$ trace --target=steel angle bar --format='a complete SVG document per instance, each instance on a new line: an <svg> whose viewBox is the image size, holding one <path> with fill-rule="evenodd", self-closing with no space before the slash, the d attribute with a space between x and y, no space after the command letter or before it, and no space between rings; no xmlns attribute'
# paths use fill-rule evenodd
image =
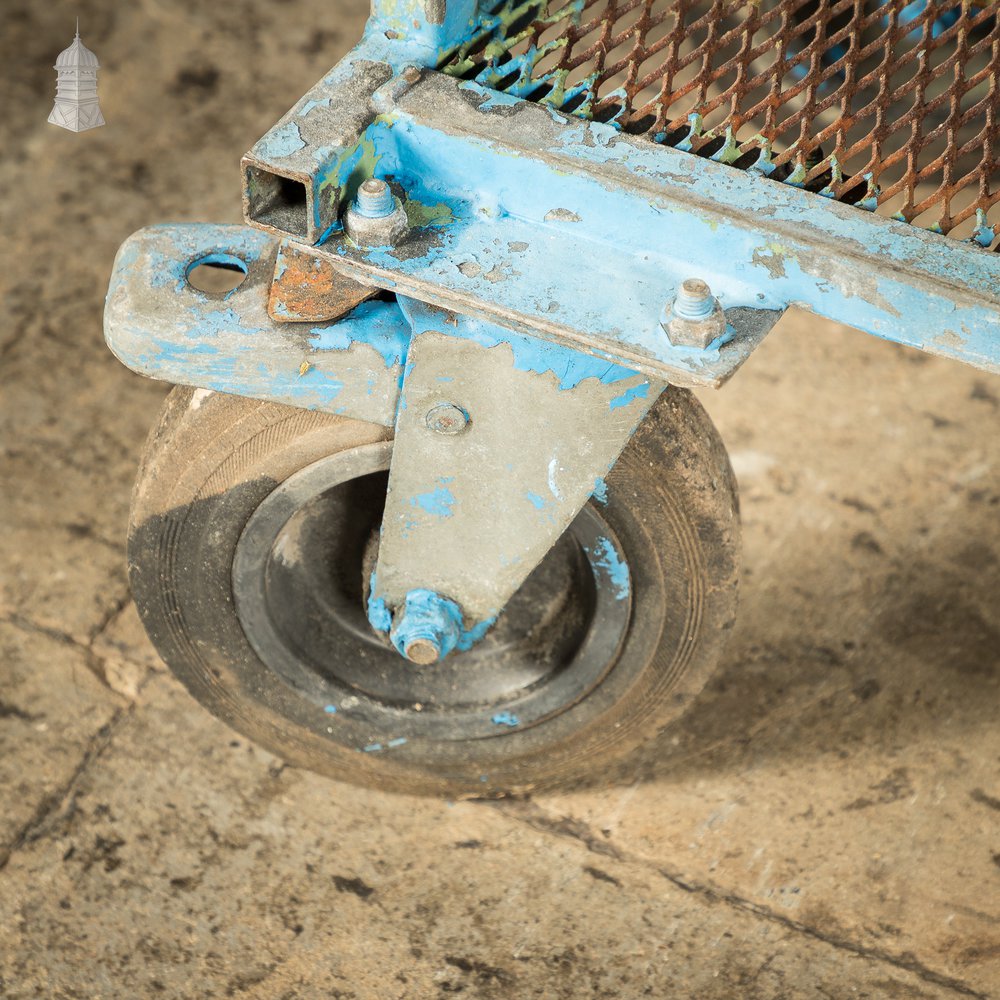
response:
<svg viewBox="0 0 1000 1000"><path fill-rule="evenodd" d="M1000 257L979 246L968 245L777 182L622 133L607 124L574 120L545 107L436 73L409 69L389 79L368 96L369 123L326 175L347 199L367 175L386 179L409 207L410 233L394 247L360 247L335 222L314 251L339 260L368 282L608 358L680 385L718 385L735 372L787 305L794 304L879 336L991 370L1000 366ZM704 280L727 315L727 334L703 350L672 342L664 327L684 279Z"/></svg>

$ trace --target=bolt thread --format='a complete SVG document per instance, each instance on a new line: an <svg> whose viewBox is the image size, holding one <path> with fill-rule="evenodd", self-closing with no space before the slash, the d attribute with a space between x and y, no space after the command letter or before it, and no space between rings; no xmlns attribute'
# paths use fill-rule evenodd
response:
<svg viewBox="0 0 1000 1000"><path fill-rule="evenodd" d="M673 305L673 311L679 318L695 321L706 319L711 316L715 308L715 299L708 285L699 279L687 279L681 285Z"/></svg>
<svg viewBox="0 0 1000 1000"><path fill-rule="evenodd" d="M363 182L358 191L355 201L355 208L360 215L367 218L377 218L389 215L395 210L395 200L390 188L383 180L371 179Z"/></svg>

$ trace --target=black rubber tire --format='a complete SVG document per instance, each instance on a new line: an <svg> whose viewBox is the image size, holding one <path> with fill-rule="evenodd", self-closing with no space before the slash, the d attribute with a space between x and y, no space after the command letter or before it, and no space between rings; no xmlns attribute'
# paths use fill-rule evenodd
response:
<svg viewBox="0 0 1000 1000"><path fill-rule="evenodd" d="M655 736L682 713L716 664L736 612L739 553L739 522L735 483L722 442L702 407L687 390L668 389L656 403L607 478L607 502L600 510L619 538L632 574L632 604L626 634L615 663L586 697L533 726L503 731L489 738L412 739L387 754L358 752L380 736L367 720L340 713L334 728L322 708L292 689L254 653L240 624L233 599L232 566L241 531L263 500L286 478L332 453L391 441L391 430L363 422L247 399L179 388L171 393L147 444L134 493L128 548L131 587L144 625L159 654L197 700L230 726L292 763L345 781L409 792L465 796L493 796L559 786L576 777L599 775L609 764Z"/></svg>

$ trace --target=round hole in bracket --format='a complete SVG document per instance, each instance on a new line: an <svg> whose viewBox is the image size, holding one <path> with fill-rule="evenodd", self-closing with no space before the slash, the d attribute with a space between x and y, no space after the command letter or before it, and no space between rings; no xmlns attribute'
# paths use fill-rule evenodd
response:
<svg viewBox="0 0 1000 1000"><path fill-rule="evenodd" d="M225 253L210 253L198 258L188 265L186 272L187 281L196 290L210 294L226 294L238 287L246 278L248 271L247 264L238 257Z"/></svg>

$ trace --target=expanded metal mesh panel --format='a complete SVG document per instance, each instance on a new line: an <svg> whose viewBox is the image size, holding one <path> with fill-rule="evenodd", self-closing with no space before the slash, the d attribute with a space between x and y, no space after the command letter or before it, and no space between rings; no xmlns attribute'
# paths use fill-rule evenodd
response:
<svg viewBox="0 0 1000 1000"><path fill-rule="evenodd" d="M620 129L790 183L940 232L992 245L1000 228L1000 33L998 0L935 3L929 0L623 0L504 0L489 9L470 38L443 62L442 71L584 118L611 123Z"/></svg>

